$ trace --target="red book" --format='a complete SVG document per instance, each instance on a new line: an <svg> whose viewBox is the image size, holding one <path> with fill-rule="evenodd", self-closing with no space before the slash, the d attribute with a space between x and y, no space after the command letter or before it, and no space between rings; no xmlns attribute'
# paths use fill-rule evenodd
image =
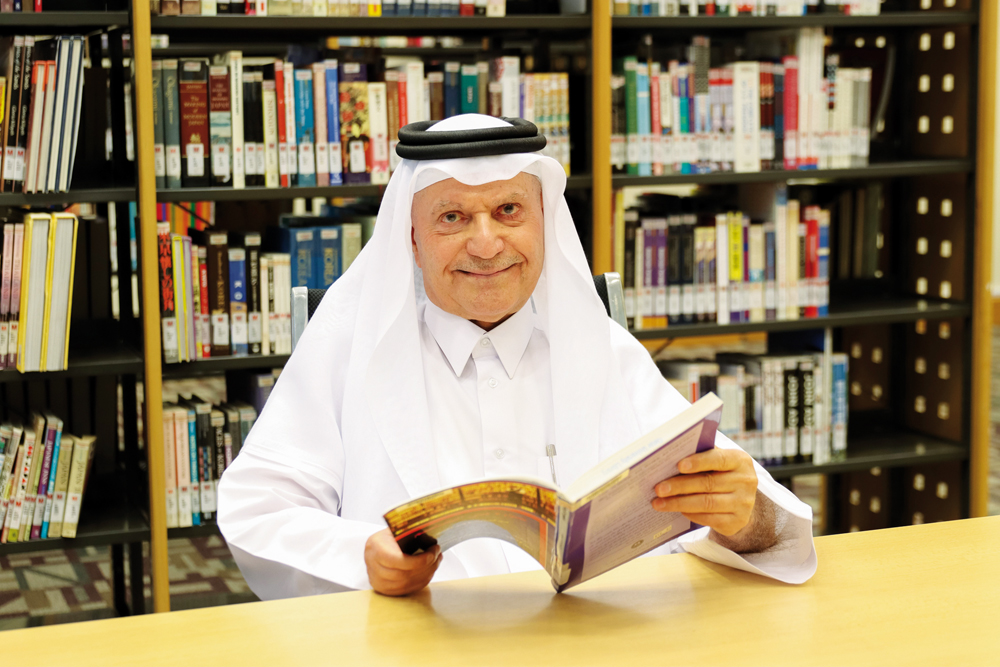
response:
<svg viewBox="0 0 1000 667"><path fill-rule="evenodd" d="M179 361L178 339L176 315L176 308L174 300L175 292L173 278L173 261L170 236L170 224L166 222L157 222L158 257L160 285L161 332L165 363L175 363Z"/></svg>
<svg viewBox="0 0 1000 667"><path fill-rule="evenodd" d="M808 206L806 210L806 276L808 300L805 310L805 317L810 318L818 317L818 302L817 297L819 274L819 260L818 256L819 236L818 228L820 211L819 206Z"/></svg>
<svg viewBox="0 0 1000 667"><path fill-rule="evenodd" d="M785 69L784 92L784 168L788 170L798 169L798 59L794 56L787 56L782 59Z"/></svg>
<svg viewBox="0 0 1000 667"><path fill-rule="evenodd" d="M202 330L202 357L207 358L211 356L211 345L208 284L207 249L203 246L198 246L197 255L199 275L200 295L200 310Z"/></svg>
<svg viewBox="0 0 1000 667"><path fill-rule="evenodd" d="M401 72L399 79L398 92L398 112L399 116L398 125L401 128L409 123L407 90L405 70L400 70Z"/></svg>
<svg viewBox="0 0 1000 667"><path fill-rule="evenodd" d="M208 94L208 68L207 61L200 59L186 59L181 61L179 83L181 142L182 180L183 187L208 187L210 183L209 152L207 148L210 140Z"/></svg>
<svg viewBox="0 0 1000 667"><path fill-rule="evenodd" d="M277 115L279 162L279 181L281 187L290 187L288 163L288 149L285 97L284 72L283 61L276 60L274 69L277 106Z"/></svg>

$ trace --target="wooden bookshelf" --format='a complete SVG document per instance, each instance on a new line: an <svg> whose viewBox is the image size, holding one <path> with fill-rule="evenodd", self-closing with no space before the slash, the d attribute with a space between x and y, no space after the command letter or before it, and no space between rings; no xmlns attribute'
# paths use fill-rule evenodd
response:
<svg viewBox="0 0 1000 667"><path fill-rule="evenodd" d="M44 34L48 32L86 32L92 29L116 26L128 26L130 20L128 11L45 11L41 12L29 12L5 13L0 24L0 34L23 34L27 32L34 34Z"/></svg>
<svg viewBox="0 0 1000 667"><path fill-rule="evenodd" d="M674 17L652 16L634 17L614 16L611 23L616 30L698 30L703 32L717 30L795 29L803 27L820 27L861 29L882 27L891 28L956 25L970 25L979 22L976 11L952 11L942 12L920 11L896 11L882 13L875 16L854 16L831 13L820 13L801 16L769 16L757 17L701 16L697 17L683 16Z"/></svg>

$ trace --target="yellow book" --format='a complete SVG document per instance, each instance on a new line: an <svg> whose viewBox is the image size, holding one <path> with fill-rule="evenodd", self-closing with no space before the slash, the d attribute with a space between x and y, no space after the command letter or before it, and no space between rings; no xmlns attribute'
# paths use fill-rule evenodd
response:
<svg viewBox="0 0 1000 667"><path fill-rule="evenodd" d="M61 535L65 538L75 538L79 521L83 495L94 451L94 443L97 436L86 436L74 439L74 448L70 471L66 505Z"/></svg>
<svg viewBox="0 0 1000 667"><path fill-rule="evenodd" d="M69 478L75 439L71 435L63 434L60 441L59 456L56 472L56 481L53 496L53 503L49 526L49 535L54 537L62 535L63 518L65 512L67 492L69 487Z"/></svg>
<svg viewBox="0 0 1000 667"><path fill-rule="evenodd" d="M178 234L171 234L171 244L173 259L175 306L175 310L177 321L177 329L179 361L189 361L187 334L187 318L191 315L187 312L186 285L187 273L185 267L182 236Z"/></svg>
<svg viewBox="0 0 1000 667"><path fill-rule="evenodd" d="M47 301L46 295L49 247L49 230L51 226L52 215L44 213L29 213L24 216L24 235L21 274L19 319L17 348L18 352L16 368L21 372L37 371L41 369L41 358L43 343L44 312Z"/></svg>
<svg viewBox="0 0 1000 667"><path fill-rule="evenodd" d="M42 313L42 335L38 370L46 370L46 358L48 349L50 312L52 301L52 280L55 262L55 243L57 228L54 217L50 217L50 222L48 226L44 292L44 303Z"/></svg>

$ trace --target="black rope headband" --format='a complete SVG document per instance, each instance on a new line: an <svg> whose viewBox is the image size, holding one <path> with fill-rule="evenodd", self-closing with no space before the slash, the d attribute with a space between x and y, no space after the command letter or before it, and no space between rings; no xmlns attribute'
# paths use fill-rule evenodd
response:
<svg viewBox="0 0 1000 667"><path fill-rule="evenodd" d="M534 124L521 118L500 118L510 126L460 130L428 132L427 130L440 121L422 121L409 124L399 130L399 141L395 149L399 157L412 160L428 160L478 157L519 153L529 153L539 151L546 146L546 138L540 134Z"/></svg>

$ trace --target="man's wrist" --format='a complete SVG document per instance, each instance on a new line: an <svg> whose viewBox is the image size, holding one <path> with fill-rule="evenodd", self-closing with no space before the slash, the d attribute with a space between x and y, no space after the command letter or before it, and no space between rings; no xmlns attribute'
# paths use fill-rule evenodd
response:
<svg viewBox="0 0 1000 667"><path fill-rule="evenodd" d="M777 542L776 521L777 509L774 503L765 495L758 490L756 494L754 506L748 524L732 536L723 535L714 529L710 530L710 538L722 546L736 553L756 553L765 551L773 546Z"/></svg>

